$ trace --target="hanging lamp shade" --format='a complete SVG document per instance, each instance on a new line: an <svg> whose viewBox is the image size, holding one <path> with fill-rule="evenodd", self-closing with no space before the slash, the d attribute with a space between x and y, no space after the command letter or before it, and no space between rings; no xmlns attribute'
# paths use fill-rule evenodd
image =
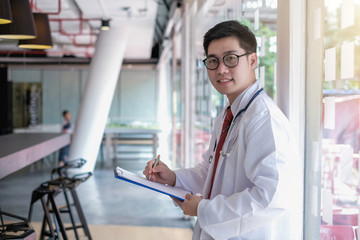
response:
<svg viewBox="0 0 360 240"><path fill-rule="evenodd" d="M37 35L37 37L33 39L25 40L20 40L18 46L18 47L22 48L31 49L47 49L52 48L52 41L50 27L48 17L48 15L44 13L33 13Z"/></svg>
<svg viewBox="0 0 360 240"><path fill-rule="evenodd" d="M0 24L7 24L12 22L12 18L11 9L10 5L9 0L0 0Z"/></svg>
<svg viewBox="0 0 360 240"><path fill-rule="evenodd" d="M101 30L104 30L105 31L110 29L110 20L108 19L102 19L101 22Z"/></svg>
<svg viewBox="0 0 360 240"><path fill-rule="evenodd" d="M29 0L11 0L10 3L13 22L8 24L4 24L0 25L0 38L11 39L31 39L36 37L36 33L34 21L30 6Z"/></svg>

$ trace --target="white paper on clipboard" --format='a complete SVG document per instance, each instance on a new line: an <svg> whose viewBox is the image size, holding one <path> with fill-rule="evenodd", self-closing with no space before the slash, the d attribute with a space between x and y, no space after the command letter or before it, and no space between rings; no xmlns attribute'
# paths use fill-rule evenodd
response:
<svg viewBox="0 0 360 240"><path fill-rule="evenodd" d="M115 176L116 178L132 183L145 188L165 194L178 199L184 201L186 194L193 194L190 192L180 188L162 184L160 183L150 181L145 178L126 170L119 167L118 167L114 170Z"/></svg>

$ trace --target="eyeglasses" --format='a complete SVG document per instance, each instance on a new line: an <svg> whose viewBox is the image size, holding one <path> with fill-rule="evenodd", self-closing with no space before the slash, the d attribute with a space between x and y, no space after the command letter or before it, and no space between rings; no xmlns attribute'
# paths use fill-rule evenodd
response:
<svg viewBox="0 0 360 240"><path fill-rule="evenodd" d="M228 54L222 57L222 59L225 65L230 68L233 68L237 66L239 61L239 58L247 55L252 54L248 52L241 55L232 54ZM214 70L218 68L220 61L220 59L216 57L209 57L205 59L204 58L203 62L206 67L210 70Z"/></svg>

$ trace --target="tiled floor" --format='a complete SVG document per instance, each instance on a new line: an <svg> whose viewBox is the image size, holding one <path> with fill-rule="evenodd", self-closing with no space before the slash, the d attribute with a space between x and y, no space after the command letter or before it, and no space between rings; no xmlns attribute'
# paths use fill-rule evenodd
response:
<svg viewBox="0 0 360 240"><path fill-rule="evenodd" d="M178 228L146 226L112 225L89 225L89 227L92 239L97 240L142 240L146 239L167 240L190 240L192 237L192 229L186 228ZM33 222L32 225L36 233L41 232L41 222ZM78 233L80 240L89 240L86 236L83 231L79 230ZM67 231L67 238L71 240L76 238L74 233L72 231Z"/></svg>
<svg viewBox="0 0 360 240"><path fill-rule="evenodd" d="M94 175L85 182L78 186L77 190L88 224L95 225L125 225L148 226L183 228L192 228L195 219L184 219L181 209L175 207L173 203L169 197L161 194L114 178L113 169L116 165L140 174L147 160L141 159L119 160L115 163L106 163L111 167L102 167L98 166L94 172ZM32 165L16 173L6 177L0 180L0 206L3 211L9 212L23 217L27 217L29 209L31 195L32 191L41 183L50 179L50 171L57 162L50 158ZM35 205L32 221L39 222L42 220L43 212L39 201Z"/></svg>

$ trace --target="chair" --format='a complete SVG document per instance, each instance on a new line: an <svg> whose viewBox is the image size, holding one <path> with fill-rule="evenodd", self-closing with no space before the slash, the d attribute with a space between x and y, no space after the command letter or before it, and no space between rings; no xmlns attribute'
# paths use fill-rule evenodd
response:
<svg viewBox="0 0 360 240"><path fill-rule="evenodd" d="M321 225L320 231L320 235L322 240L332 240L339 239L353 240L355 239L354 228L353 230L352 226L344 225Z"/></svg>
<svg viewBox="0 0 360 240"><path fill-rule="evenodd" d="M78 168L87 162L82 159L75 160L70 161L63 166L52 170L51 175L51 180L45 182L33 191L29 212L29 221L31 221L33 208L33 204L40 199L41 201L44 214L41 231L40 239L44 239L45 236L51 237L48 239L60 239L60 234L64 240L68 239L66 231L73 230L76 239L80 239L77 230L79 228L83 228L84 232L88 239L92 239L78 196L76 192L76 187L81 183L87 180L93 173L84 173L76 175L70 178L66 174L66 170L70 168ZM66 204L60 208L55 201L55 197L63 192ZM71 221L71 227L65 227L60 214L68 213ZM72 208L74 206L80 221L80 225L76 225ZM51 218L51 214L53 214L54 224ZM69 195L69 191L72 198L72 203Z"/></svg>
<svg viewBox="0 0 360 240"><path fill-rule="evenodd" d="M355 235L357 240L359 240L360 238L360 231L359 227L356 227L355 230Z"/></svg>
<svg viewBox="0 0 360 240"><path fill-rule="evenodd" d="M0 239L16 239L20 240L24 239L29 240L35 240L36 238L36 234L31 225L30 225L28 220L22 217L6 212L5 212L0 209L0 216L1 220L0 227ZM3 215L20 220L22 221L16 222L15 222L7 224L4 223L3 219Z"/></svg>
<svg viewBox="0 0 360 240"><path fill-rule="evenodd" d="M128 159L135 154L137 154L136 158L140 158L144 157L145 159L152 158L156 158L157 155L156 152L158 145L158 139L157 135L150 133L135 133L137 134L131 133L118 133L113 136L112 140L114 156L113 162L117 162L116 161L124 158Z"/></svg>
<svg viewBox="0 0 360 240"><path fill-rule="evenodd" d="M336 225L343 225L358 226L358 214L353 213L353 214L338 213L334 213L333 216L333 224Z"/></svg>

